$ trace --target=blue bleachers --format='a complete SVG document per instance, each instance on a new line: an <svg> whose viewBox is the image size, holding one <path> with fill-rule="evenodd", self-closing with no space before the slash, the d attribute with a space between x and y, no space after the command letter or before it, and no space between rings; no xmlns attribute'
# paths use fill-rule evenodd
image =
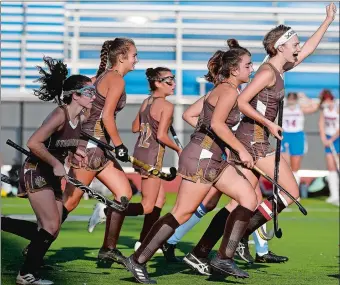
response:
<svg viewBox="0 0 340 285"><path fill-rule="evenodd" d="M40 61L44 55L56 54L59 58L63 58L64 14L64 2L51 4L47 3L28 3L28 30L27 51L30 55L27 59L27 63ZM1 45L1 60L6 64L2 64L1 71L8 71L2 76L1 88L17 89L19 86L14 79L20 78L20 36L22 32L22 22L18 20L24 14L16 11L5 12L1 11L1 23L6 28L1 31L1 36L6 36ZM288 72L285 78L286 91L304 91L308 96L313 98L317 97L321 90L325 88L331 89L338 98L339 96L339 73L322 73L315 69L315 72ZM258 7L324 7L326 3L270 2L203 2L195 1L194 5ZM152 33L134 33L133 29L127 33L110 32L110 28L99 32L80 32L80 38L129 37L136 39L151 38L173 39L175 35L171 33L166 34ZM144 70L136 70L126 76L127 94L139 94L143 95L149 93ZM149 60L158 61L160 66L166 66L166 61L175 61L177 53L173 50L164 48L164 51L148 51L144 49L137 52L140 62ZM183 95L199 95L199 85L196 81L196 77L201 77L207 72L203 70L183 70ZM316 53L306 59L305 63L334 64L339 62L339 54ZM183 50L183 61L188 62L196 61L207 62L214 52L200 51L189 51ZM79 62L89 60L99 60L100 48L93 50L79 48ZM249 24L249 21L219 20L185 19L183 23L192 23ZM225 35L212 35L184 34L182 39L191 40L197 39L209 41L226 39ZM46 14L42 13L38 16L57 19L55 23L51 22L45 23L35 22L34 17L37 15L29 11L35 8L43 8ZM227 37L234 37L241 41L246 40L261 41L263 36L255 35L240 35L236 34ZM93 18L85 16L80 21L101 21L105 22L116 21L111 17ZM264 51L260 52L256 50L249 49L253 54L253 62L261 62L264 57ZM273 20L254 20L250 23L257 25L276 25ZM23 8L22 3L1 3L1 8ZM291 20L284 23L294 26L294 24L318 25L319 21L295 22ZM95 68L80 68L79 73L92 76L96 72ZM27 73L26 79L36 79L32 71L35 66L27 66L25 69ZM153 20L154 23L174 23L173 19L160 19ZM157 5L174 5L178 1L167 1L165 2L157 2ZM136 5L154 4L154 2L135 2ZM193 5L190 1L180 2L180 5ZM325 41L336 42L336 38L326 38ZM26 88L37 87L32 83L26 84ZM8 16L16 17L14 21L10 21ZM300 41L305 41L307 37L300 37ZM39 40L34 39L35 35L40 36ZM59 9L57 13L53 13L54 9ZM126 2L126 4L133 4L133 2ZM72 37L72 30L68 34ZM48 41L43 36L49 37ZM7 17L3 21L3 15ZM124 4L123 0L120 4Z"/></svg>

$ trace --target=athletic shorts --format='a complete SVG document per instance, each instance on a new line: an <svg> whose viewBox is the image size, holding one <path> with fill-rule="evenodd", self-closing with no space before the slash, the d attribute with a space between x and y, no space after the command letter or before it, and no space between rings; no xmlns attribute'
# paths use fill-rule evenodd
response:
<svg viewBox="0 0 340 285"><path fill-rule="evenodd" d="M39 162L34 162L28 159L24 163L20 171L19 182L18 197L27 198L29 193L34 193L43 190L49 190L54 191L55 199L62 202L62 192L61 179L55 176L53 172L53 168L45 163Z"/></svg>
<svg viewBox="0 0 340 285"><path fill-rule="evenodd" d="M283 135L283 139L281 143L281 152L286 152L290 154L288 155L295 156L302 156L307 153L307 142L305 137L305 133L302 131L293 133L284 132Z"/></svg>
<svg viewBox="0 0 340 285"><path fill-rule="evenodd" d="M339 154L340 152L340 137L338 137L333 143L335 149L337 154ZM325 147L325 152L328 153L332 153L330 147ZM326 135L327 139L330 139L331 137L332 136Z"/></svg>

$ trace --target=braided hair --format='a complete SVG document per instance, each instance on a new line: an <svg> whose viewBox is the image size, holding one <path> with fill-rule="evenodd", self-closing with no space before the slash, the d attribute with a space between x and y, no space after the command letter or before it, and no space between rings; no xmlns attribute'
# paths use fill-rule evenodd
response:
<svg viewBox="0 0 340 285"><path fill-rule="evenodd" d="M126 60L128 53L129 49L131 45L135 45L134 41L132 39L124 38L114 38L116 39L112 40L105 41L102 47L100 55L100 61L99 67L96 75L97 79L105 70L106 69L117 64L118 58L119 55L123 55L123 56Z"/></svg>

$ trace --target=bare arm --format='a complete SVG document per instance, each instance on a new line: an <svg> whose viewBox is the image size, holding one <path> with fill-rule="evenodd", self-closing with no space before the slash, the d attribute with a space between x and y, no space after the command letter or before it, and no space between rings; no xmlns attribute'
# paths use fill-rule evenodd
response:
<svg viewBox="0 0 340 285"><path fill-rule="evenodd" d="M118 75L113 75L113 78L110 79L110 83L103 110L103 114L102 118L105 128L109 135L114 145L118 146L122 144L122 141L119 135L114 116L114 113L117 106L119 100L124 90L125 84L124 80Z"/></svg>
<svg viewBox="0 0 340 285"><path fill-rule="evenodd" d="M172 122L172 118L174 110L174 106L169 102L165 102L164 107L161 113L161 115L157 132L157 139L161 142L165 144L165 145L179 153L181 150L172 139L169 138L168 133L169 128Z"/></svg>
<svg viewBox="0 0 340 285"><path fill-rule="evenodd" d="M43 123L33 134L29 139L26 146L30 149L33 154L45 162L53 167L57 166L61 162L51 154L47 149L43 143L55 132L60 129L64 125L65 121L65 114L61 108L57 108L49 115Z"/></svg>
<svg viewBox="0 0 340 285"><path fill-rule="evenodd" d="M273 71L268 68L264 68L257 72L254 78L241 93L238 99L238 105L241 112L246 116L255 120L262 125L266 126L271 122L266 118L259 112L252 107L249 102L262 90L267 87L271 85L271 83L275 82L275 76Z"/></svg>
<svg viewBox="0 0 340 285"><path fill-rule="evenodd" d="M132 124L132 132L134 133L139 132L140 128L140 112L144 109L148 99L145 99L142 104Z"/></svg>
<svg viewBox="0 0 340 285"><path fill-rule="evenodd" d="M323 112L320 112L319 121L319 126L320 138L324 144L327 139L325 134L325 130L324 126L325 122Z"/></svg>
<svg viewBox="0 0 340 285"><path fill-rule="evenodd" d="M224 88L225 92L228 92L227 97L222 94L220 95L217 102L212 116L211 125L212 129L216 134L221 139L239 154L241 160L247 167L252 168L253 166L253 160L252 158L243 145L234 135L225 122L226 122L230 112L235 104L237 100L238 94L236 90L229 88Z"/></svg>
<svg viewBox="0 0 340 285"><path fill-rule="evenodd" d="M281 140L283 139L282 135L283 129L279 126L273 122L272 122L259 112L250 105L250 102L260 91L269 86L272 86L275 82L275 75L273 71L267 66L260 69L256 74L254 78L248 86L244 90L238 98L238 103L240 111L246 116L253 119L263 126L268 128L272 135Z"/></svg>
<svg viewBox="0 0 340 285"><path fill-rule="evenodd" d="M188 107L188 109L183 113L182 118L185 121L190 125L195 128L198 122L198 119L203 107L203 104L205 97L204 95L202 98L198 99L195 103Z"/></svg>
<svg viewBox="0 0 340 285"><path fill-rule="evenodd" d="M326 11L327 15L325 20L324 21L313 35L306 41L297 57L297 61L292 64L293 63L288 63L284 66L284 70L287 71L295 67L300 64L303 60L313 53L319 44L328 28L334 19L336 12L336 7L334 3L332 3L326 7Z"/></svg>
<svg viewBox="0 0 340 285"><path fill-rule="evenodd" d="M226 122L230 112L235 104L237 100L238 95L236 89L234 93L229 87L229 91L227 96L220 95L216 104L216 106L212 116L211 125L212 130L227 144L237 152L241 151L245 149L241 142L235 137L233 133L230 129L225 122Z"/></svg>

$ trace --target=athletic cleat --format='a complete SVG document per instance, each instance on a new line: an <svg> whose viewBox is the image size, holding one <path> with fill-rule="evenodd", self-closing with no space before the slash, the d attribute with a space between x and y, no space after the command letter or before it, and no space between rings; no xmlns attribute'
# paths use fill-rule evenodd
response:
<svg viewBox="0 0 340 285"><path fill-rule="evenodd" d="M286 262L288 261L288 257L283 256L279 256L274 253L270 251L268 253L262 256L258 256L260 255L256 254L255 262L260 263L281 263Z"/></svg>
<svg viewBox="0 0 340 285"><path fill-rule="evenodd" d="M249 278L249 274L246 272L237 267L233 259L221 259L220 257L216 256L211 260L210 264L211 268L215 271L224 275L230 275L237 278Z"/></svg>
<svg viewBox="0 0 340 285"><path fill-rule="evenodd" d="M21 285L28 285L26 284L35 285L50 285L55 284L51 281L49 280L44 280L37 277L30 273L23 275L19 274L21 273L19 272L16 279L16 284Z"/></svg>
<svg viewBox="0 0 340 285"><path fill-rule="evenodd" d="M202 275L210 276L211 274L211 268L209 264L209 260L206 258L200 258L196 257L193 253L188 253L183 259L184 262L192 269Z"/></svg>
<svg viewBox="0 0 340 285"><path fill-rule="evenodd" d="M141 245L141 242L139 241L138 240L135 244L134 249L136 252L137 250ZM161 254L162 252L161 248L160 250L159 248L156 252L156 254Z"/></svg>
<svg viewBox="0 0 340 285"><path fill-rule="evenodd" d="M170 244L166 242L162 245L161 251L162 250L164 256L167 262L172 262L174 263L182 261L175 255L176 244Z"/></svg>
<svg viewBox="0 0 340 285"><path fill-rule="evenodd" d="M238 246L235 253L242 259L248 263L250 264L254 263L254 259L250 253L249 249L248 240L247 238L242 238L238 245Z"/></svg>
<svg viewBox="0 0 340 285"><path fill-rule="evenodd" d="M149 278L147 270L145 265L142 265L137 263L133 260L133 256L132 255L126 259L125 264L126 269L132 273L135 278L139 283L146 284L157 284L156 280L153 280Z"/></svg>
<svg viewBox="0 0 340 285"><path fill-rule="evenodd" d="M105 205L101 203L97 203L94 208L93 214L92 215L88 223L88 232L91 233L92 233L94 229L97 225L106 221L106 216L104 210L106 207Z"/></svg>
<svg viewBox="0 0 340 285"><path fill-rule="evenodd" d="M101 248L98 255L97 262L98 267L107 268L111 267L111 265L115 262L119 264L125 265L126 256L125 258L122 253L117 249L107 249Z"/></svg>

